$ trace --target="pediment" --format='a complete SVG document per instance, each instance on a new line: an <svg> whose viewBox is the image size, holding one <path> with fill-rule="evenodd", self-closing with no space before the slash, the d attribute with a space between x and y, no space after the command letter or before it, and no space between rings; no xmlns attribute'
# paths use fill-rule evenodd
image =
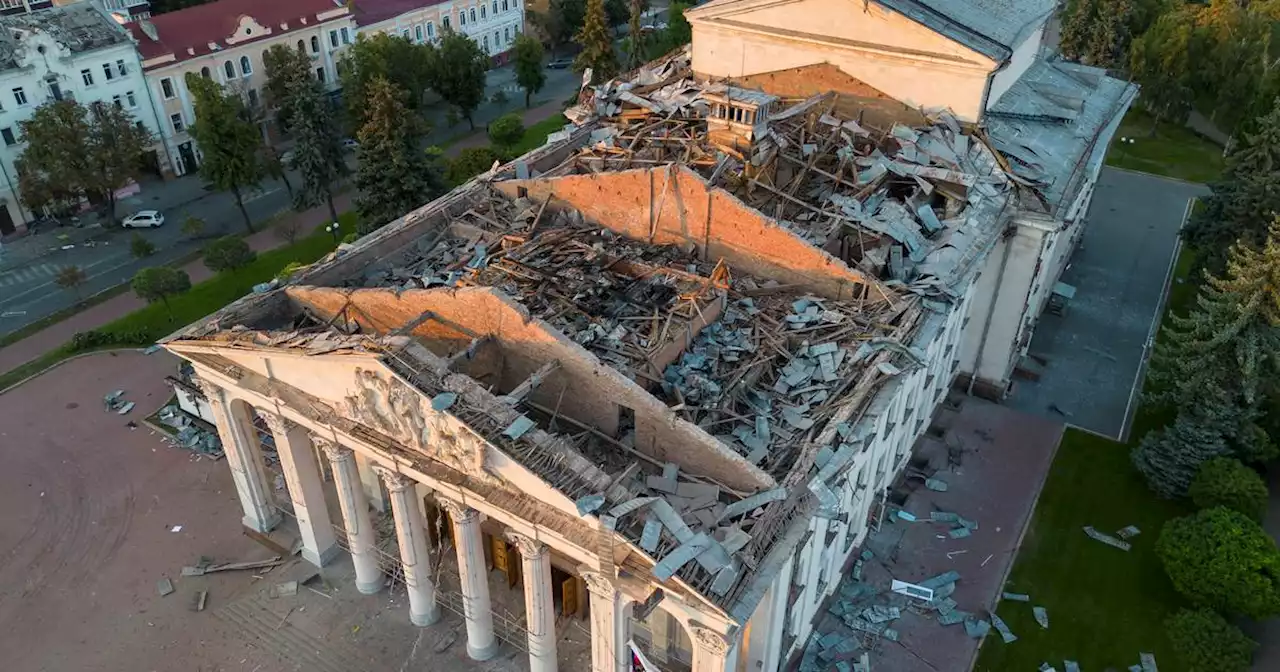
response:
<svg viewBox="0 0 1280 672"><path fill-rule="evenodd" d="M259 38L271 34L273 29L260 23L254 17L247 15L242 15L238 18L236 27L232 34L227 37L225 41L229 44L234 44Z"/></svg>

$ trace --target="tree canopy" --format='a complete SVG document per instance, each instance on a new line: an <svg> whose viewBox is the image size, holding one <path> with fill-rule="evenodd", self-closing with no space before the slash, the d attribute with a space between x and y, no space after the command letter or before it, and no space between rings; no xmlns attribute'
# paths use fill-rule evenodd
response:
<svg viewBox="0 0 1280 672"><path fill-rule="evenodd" d="M473 112L484 99L487 72L490 64L489 58L475 41L460 33L446 31L440 42L438 50L438 65L433 72L431 86L446 102L455 107L460 115L467 120L470 127L474 129Z"/></svg>
<svg viewBox="0 0 1280 672"><path fill-rule="evenodd" d="M570 42L582 27L586 11L586 0L549 0L547 12L538 12L530 11L528 15L531 22L546 35L553 51Z"/></svg>
<svg viewBox="0 0 1280 672"><path fill-rule="evenodd" d="M544 69L544 51L540 41L526 34L521 34L516 37L513 57L516 82L525 91L525 105L527 109L530 105L531 95L538 93L546 84L546 75Z"/></svg>
<svg viewBox="0 0 1280 672"><path fill-rule="evenodd" d="M131 282L131 287L138 297L150 303L161 300L172 319L172 314L168 301L169 297L188 291L191 287L190 279L186 272L165 266L140 269L135 275Z"/></svg>
<svg viewBox="0 0 1280 672"><path fill-rule="evenodd" d="M340 77L351 118L355 127L359 128L365 122L373 82L381 78L403 92L403 105L416 112L421 108L425 94L432 84L437 57L436 49L429 43L414 43L403 37L378 32L372 36L360 34L342 58L344 67Z"/></svg>
<svg viewBox="0 0 1280 672"><path fill-rule="evenodd" d="M256 259L256 254L251 249L243 238L236 236L224 236L206 245L203 251L204 265L213 272L232 271L248 266Z"/></svg>
<svg viewBox="0 0 1280 672"><path fill-rule="evenodd" d="M243 102L239 97L216 82L193 73L187 73L186 84L192 95L196 120L190 127L191 136L196 140L203 156L200 175L216 188L233 194L247 231L254 231L253 223L244 205L244 191L260 184L264 176L264 168L261 161L262 137L258 128L249 121Z"/></svg>
<svg viewBox="0 0 1280 672"><path fill-rule="evenodd" d="M1196 506L1203 509L1223 506L1246 515L1258 522L1262 521L1269 496L1268 488L1259 473L1235 458L1214 458L1203 463L1191 484L1189 494Z"/></svg>
<svg viewBox="0 0 1280 672"><path fill-rule="evenodd" d="M429 201L443 191L443 180L434 164L429 159L423 148L423 131L421 123L402 101L403 94L386 78L376 78L369 83L364 124L359 131L358 166L356 181L358 192L356 202L360 215L359 233L364 234L376 229Z"/></svg>
<svg viewBox="0 0 1280 672"><path fill-rule="evenodd" d="M1168 638L1190 672L1248 672L1252 663L1252 656L1258 645L1239 629L1220 615L1209 609L1182 609L1164 623Z"/></svg>
<svg viewBox="0 0 1280 672"><path fill-rule="evenodd" d="M574 61L574 68L578 73L591 69L591 82L596 83L608 81L619 73L619 66L611 34L608 27L608 21L604 0L587 0L585 17L583 25L575 37L575 41L583 48Z"/></svg>
<svg viewBox="0 0 1280 672"><path fill-rule="evenodd" d="M1174 587L1196 606L1209 607L1228 614L1238 614L1259 620L1280 614L1280 554L1275 543L1259 525L1244 514L1221 507L1200 511L1190 516L1172 519L1165 524L1156 543L1156 550Z"/></svg>

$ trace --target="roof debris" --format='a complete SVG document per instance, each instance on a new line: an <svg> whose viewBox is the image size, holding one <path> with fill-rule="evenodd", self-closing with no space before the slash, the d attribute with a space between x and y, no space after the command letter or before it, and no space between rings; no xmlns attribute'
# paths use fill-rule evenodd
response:
<svg viewBox="0 0 1280 672"><path fill-rule="evenodd" d="M1124 551L1129 551L1131 548L1131 544L1104 533L1099 532L1091 526L1087 526L1082 529L1088 536L1096 540Z"/></svg>
<svg viewBox="0 0 1280 672"><path fill-rule="evenodd" d="M1036 621L1042 628L1047 629L1049 628L1049 621L1046 608L1039 606L1035 606L1033 609L1033 614Z"/></svg>

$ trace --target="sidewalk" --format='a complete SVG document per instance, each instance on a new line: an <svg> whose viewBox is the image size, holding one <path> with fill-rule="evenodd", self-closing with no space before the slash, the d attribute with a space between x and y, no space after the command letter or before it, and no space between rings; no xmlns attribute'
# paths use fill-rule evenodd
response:
<svg viewBox="0 0 1280 672"><path fill-rule="evenodd" d="M71 339L75 333L98 328L147 304L130 292L126 292L69 317L9 346L0 349L0 371L9 371L41 356ZM293 216L302 218L303 229L300 235L309 235L317 227L329 220L328 207L323 205ZM246 238L252 250L259 252L275 248L283 244L269 227ZM193 284L209 278L212 274L204 265L202 260L196 260L183 267L190 277ZM340 212L353 208L350 194L342 194L335 199L335 204Z"/></svg>
<svg viewBox="0 0 1280 672"><path fill-rule="evenodd" d="M523 111L522 118L523 123L526 128L561 113L563 105L562 101L551 101ZM449 157L456 157L463 149L490 145L487 131L483 128L477 128L476 132L458 140L450 145L445 151L445 155Z"/></svg>

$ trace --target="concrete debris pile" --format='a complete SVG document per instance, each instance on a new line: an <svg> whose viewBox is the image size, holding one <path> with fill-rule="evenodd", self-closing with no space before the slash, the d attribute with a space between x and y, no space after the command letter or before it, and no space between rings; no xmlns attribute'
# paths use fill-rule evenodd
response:
<svg viewBox="0 0 1280 672"><path fill-rule="evenodd" d="M595 117L603 124L575 160L581 172L599 172L671 163L688 165L718 186L822 248L834 251L849 265L884 280L898 282L936 300L954 299L948 288L957 276L971 271L972 263L989 244L1016 186L980 130L964 126L944 110L917 128L900 122L882 130L845 115L836 97L826 93L788 106L764 100L759 92L716 84L695 84L687 55L679 54L657 65L657 73L643 68L632 82L610 82L595 89L589 109L579 109L578 124ZM752 100L767 121L757 124L749 141L728 143L708 129L708 108L730 105L736 99Z"/></svg>
<svg viewBox="0 0 1280 672"><path fill-rule="evenodd" d="M233 346L262 346L298 349L309 355L321 355L344 351L361 352L383 352L390 346L396 346L401 342L391 336L387 338L348 332L359 332L359 324L349 320L344 311L327 324L308 318L309 324L288 330L257 330L244 325L237 325L228 330L217 331L205 336L205 340L212 340Z"/></svg>
<svg viewBox="0 0 1280 672"><path fill-rule="evenodd" d="M158 415L160 422L174 430L174 437L167 441L172 445L218 459L222 458L224 453L216 430L204 428L186 413L176 406L168 405L161 409Z"/></svg>
<svg viewBox="0 0 1280 672"><path fill-rule="evenodd" d="M664 370L662 388L669 398L679 402L673 408L770 473L783 473L792 465L797 449L816 426L819 432L851 392L913 368L924 357L901 344L908 341L912 322L906 317L910 299L891 305L880 303L860 306L860 302L753 292L735 281L734 299L715 323L702 330L678 360ZM833 476L863 446L869 429L857 434L848 422L836 427L839 439L834 448L824 446L817 455L815 467L820 470L833 465Z"/></svg>

